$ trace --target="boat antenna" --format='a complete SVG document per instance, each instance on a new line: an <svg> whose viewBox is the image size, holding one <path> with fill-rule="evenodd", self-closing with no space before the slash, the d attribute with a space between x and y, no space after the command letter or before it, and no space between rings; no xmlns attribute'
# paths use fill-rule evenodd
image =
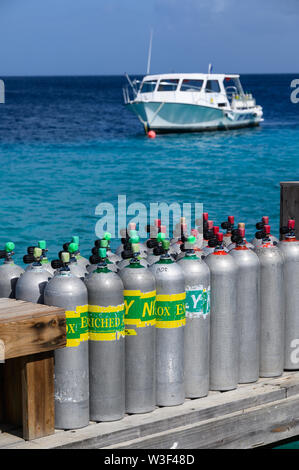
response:
<svg viewBox="0 0 299 470"><path fill-rule="evenodd" d="M208 74L210 74L212 70L213 67L211 63L210 62L208 69Z"/></svg>
<svg viewBox="0 0 299 470"><path fill-rule="evenodd" d="M148 55L147 68L147 75L149 75L150 71L151 62L152 46L153 30L154 29L151 29L150 34L150 39Z"/></svg>

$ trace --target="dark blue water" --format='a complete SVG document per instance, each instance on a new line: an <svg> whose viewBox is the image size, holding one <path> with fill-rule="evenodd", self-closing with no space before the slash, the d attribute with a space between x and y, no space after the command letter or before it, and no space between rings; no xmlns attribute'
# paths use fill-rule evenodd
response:
<svg viewBox="0 0 299 470"><path fill-rule="evenodd" d="M0 188L1 193L0 216L1 223L0 246L10 239L16 243L17 259L21 259L25 246L41 239L47 239L51 257L56 254L62 242L68 240L72 234L80 235L83 254L87 255L95 236L95 225L98 219L94 210L100 202L106 201L116 205L118 194L126 194L128 202L202 202L212 218L219 224L230 214L235 215L237 221L246 221L249 237L254 234L254 223L263 215L269 215L274 233L278 231L279 215L279 181L299 179L299 105L290 103L291 80L298 77L294 75L250 75L241 77L245 91L252 91L258 103L263 106L265 121L259 128L196 134L160 135L154 140L145 137L140 122L122 104L122 86L125 81L123 77L17 78L4 79L6 86L6 105L0 105Z"/></svg>

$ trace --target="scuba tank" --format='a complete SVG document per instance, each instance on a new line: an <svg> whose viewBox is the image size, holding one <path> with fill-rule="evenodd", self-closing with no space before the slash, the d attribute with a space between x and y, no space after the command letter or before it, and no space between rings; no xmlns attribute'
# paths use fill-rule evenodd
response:
<svg viewBox="0 0 299 470"><path fill-rule="evenodd" d="M46 246L46 241L41 239L38 243L37 247L41 249L42 251L42 255L40 261L40 262L45 269L53 275L54 271L47 257L47 252L48 250ZM27 248L27 251L28 255L33 255L34 250L35 246L31 246ZM26 269L26 271L32 269L32 264L30 264Z"/></svg>
<svg viewBox="0 0 299 470"><path fill-rule="evenodd" d="M87 274L86 263L81 261L80 264L77 260L77 254L79 253L79 249L77 244L73 242L71 243L64 244L64 251L60 251L59 254L59 259L64 252L69 252L70 254L70 260L68 266L70 270L73 275L82 279L84 279L85 275Z"/></svg>
<svg viewBox="0 0 299 470"><path fill-rule="evenodd" d="M31 269L23 273L18 280L16 286L16 299L36 303L44 304L44 291L48 281L53 276L45 268L41 263L42 253L42 249L34 246L33 254L31 255L28 254L23 257L24 264L32 264Z"/></svg>
<svg viewBox="0 0 299 470"><path fill-rule="evenodd" d="M129 223L128 225L128 229L122 229L120 232L122 236L121 241L121 245L117 248L116 253L116 255L120 258L115 262L120 261L121 255L121 254L124 250L128 249L129 245L130 233L132 230L136 232L136 223ZM145 244L140 244L140 253L143 259L147 257L147 248Z"/></svg>
<svg viewBox="0 0 299 470"><path fill-rule="evenodd" d="M234 229L234 216L228 216L228 221L221 224L221 228L225 230L226 230L226 232L223 238L223 246L226 247L231 243L232 230Z"/></svg>
<svg viewBox="0 0 299 470"><path fill-rule="evenodd" d="M108 258L107 251L109 244L108 240L103 238L103 239L95 241L95 245L92 249L92 256L90 256L89 260L90 264L86 268L88 273L91 273L95 271L97 267L97 264L100 262L98 252L99 254L99 248L105 248L106 250L106 259L105 261L108 266L109 270L114 272L118 272L118 269L116 263L111 260L113 258ZM115 256L120 259L117 255Z"/></svg>
<svg viewBox="0 0 299 470"><path fill-rule="evenodd" d="M262 221L257 223L256 225L256 229L261 233L261 231L263 231L265 225L269 225L269 217L267 216L263 216L262 219ZM261 238L259 239L255 237L251 242L254 247L260 246L264 243L263 242ZM278 244L279 240L274 236L272 234L268 234L268 237L272 243L277 244Z"/></svg>
<svg viewBox="0 0 299 470"><path fill-rule="evenodd" d="M207 264L196 256L194 251L195 237L191 236L186 240L184 257L177 263L182 269L185 277L186 299L186 315L184 360L185 380L185 390L187 398L198 398L208 395L209 387L210 323L210 273Z"/></svg>
<svg viewBox="0 0 299 470"><path fill-rule="evenodd" d="M84 282L70 272L69 268L70 258L70 252L63 252L58 260L52 260L52 267L57 270L56 274L47 284L44 295L45 299L45 304L63 308L66 312L66 320L67 342L65 348L55 350L55 428L62 429L74 429L84 427L89 424L89 377L88 354L88 307L87 290Z"/></svg>
<svg viewBox="0 0 299 470"><path fill-rule="evenodd" d="M77 246L77 250L75 254L76 260L79 266L81 266L84 270L89 265L89 261L81 255L79 248L80 244L79 242L80 242L79 236L73 236L71 242L66 243L63 245L63 249L65 252L69 251L68 248L70 244L76 244Z"/></svg>
<svg viewBox="0 0 299 470"><path fill-rule="evenodd" d="M15 290L17 281L20 276L24 271L23 269L14 263L13 258L15 246L13 242L7 242L5 245L5 249L0 251L0 259L4 259L4 263L0 267L0 298L4 297L7 298L15 298Z"/></svg>
<svg viewBox="0 0 299 470"><path fill-rule="evenodd" d="M245 231L245 223L239 223L238 225L238 229L233 229L232 232L231 242L227 247L229 253L233 248L237 247L236 246L236 241L239 237L239 229L244 229ZM246 238L243 238L243 241L246 246L250 249L254 249L254 245L246 240Z"/></svg>
<svg viewBox="0 0 299 470"><path fill-rule="evenodd" d="M155 324L156 324L155 313L156 288L154 275L148 269L141 265L137 255L139 251L139 237L135 237L132 241L132 245L133 256L130 261L130 264L123 269L119 273L124 285L125 317L126 336L125 337L126 364L125 368L126 374L125 382L126 386L126 413L145 413L153 411L156 403L155 380L155 368L156 358L155 339L156 335Z"/></svg>
<svg viewBox="0 0 299 470"><path fill-rule="evenodd" d="M117 267L119 271L123 269L125 267L130 264L130 260L133 256L133 252L131 246L131 240L138 236L136 230L131 230L130 233L130 238L126 244L124 244L124 250L121 255L122 259L123 260L117 263ZM143 258L139 252L138 254L136 254L137 258L140 260L140 264L145 267L148 267L148 263L147 258ZM139 243L138 246L140 247Z"/></svg>
<svg viewBox="0 0 299 470"><path fill-rule="evenodd" d="M161 255L160 260L149 268L154 275L156 280L156 291L157 295L155 308L156 318L156 404L159 406L170 406L182 404L185 398L184 379L184 336L185 314L185 282L182 268L177 264L172 261L168 252L170 243L165 238L162 242L164 253Z"/></svg>
<svg viewBox="0 0 299 470"><path fill-rule="evenodd" d="M281 375L283 371L284 361L285 318L284 305L283 272L283 257L278 247L273 244L270 238L270 225L264 225L263 230L256 232L256 236L257 240L262 240L262 244L254 249L260 260L260 377L276 377Z"/></svg>
<svg viewBox="0 0 299 470"><path fill-rule="evenodd" d="M106 262L107 257L106 248L99 248L99 261L97 269L85 278L85 283L88 293L89 335L89 360L90 382L90 419L94 421L112 421L122 419L125 413L125 337L123 283L118 275L110 270Z"/></svg>
<svg viewBox="0 0 299 470"><path fill-rule="evenodd" d="M217 233L217 245L214 252L207 256L205 260L210 269L211 283L211 308L210 353L210 389L213 390L223 391L235 389L238 383L238 365L239 350L238 327L237 300L237 266L233 257L224 250L223 243L223 233Z"/></svg>
<svg viewBox="0 0 299 470"><path fill-rule="evenodd" d="M240 228L238 237L235 236L236 247L229 252L234 259L238 267L237 286L237 309L239 320L239 383L249 383L257 381L259 377L259 301L259 280L260 272L259 259L255 252L249 249L245 242L245 228Z"/></svg>
<svg viewBox="0 0 299 470"><path fill-rule="evenodd" d="M281 227L280 233L285 236L284 240L279 242L278 247L283 255L284 263L283 268L285 299L285 350L284 369L293 370L299 370L299 356L298 352L299 340L299 291L298 287L299 271L299 242L295 236L295 220L288 220L288 227Z"/></svg>

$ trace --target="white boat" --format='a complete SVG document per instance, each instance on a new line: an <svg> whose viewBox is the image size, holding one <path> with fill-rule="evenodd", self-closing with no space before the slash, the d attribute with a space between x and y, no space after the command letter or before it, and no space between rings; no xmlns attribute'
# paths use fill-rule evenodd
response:
<svg viewBox="0 0 299 470"><path fill-rule="evenodd" d="M136 80L132 81L127 75L129 83L123 90L125 105L135 113L144 127L146 133L151 129L158 133L202 131L224 129L232 129L253 126L257 126L262 121L263 111L261 106L257 105L251 93L244 93L240 80L240 76L235 74L193 73L174 73L170 74L147 75L140 81Z"/></svg>

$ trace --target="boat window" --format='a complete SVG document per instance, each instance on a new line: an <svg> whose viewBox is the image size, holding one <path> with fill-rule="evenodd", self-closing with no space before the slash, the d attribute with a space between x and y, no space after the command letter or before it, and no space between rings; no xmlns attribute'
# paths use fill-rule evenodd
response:
<svg viewBox="0 0 299 470"><path fill-rule="evenodd" d="M179 80L177 79L164 79L166 80L161 80L159 84L158 91L174 91L178 88L177 87Z"/></svg>
<svg viewBox="0 0 299 470"><path fill-rule="evenodd" d="M150 93L154 91L156 86L157 80L153 80L155 81L147 81L143 82L140 92L143 93Z"/></svg>
<svg viewBox="0 0 299 470"><path fill-rule="evenodd" d="M203 80L197 80L191 79L193 80L185 79L184 79L181 86L180 91L195 92L200 92L202 88L203 82Z"/></svg>
<svg viewBox="0 0 299 470"><path fill-rule="evenodd" d="M207 80L206 89L204 90L208 93L218 93L220 92L220 88L218 80Z"/></svg>

